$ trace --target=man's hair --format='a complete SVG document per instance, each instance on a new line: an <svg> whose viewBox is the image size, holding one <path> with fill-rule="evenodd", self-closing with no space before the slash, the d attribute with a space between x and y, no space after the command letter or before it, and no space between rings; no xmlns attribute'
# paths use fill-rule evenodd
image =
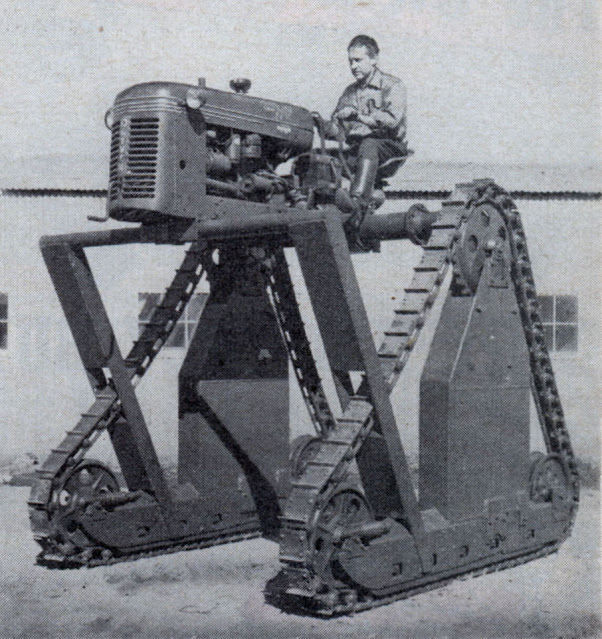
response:
<svg viewBox="0 0 602 639"><path fill-rule="evenodd" d="M376 40L371 37L366 35L361 34L355 36L351 41L348 46L348 50L354 47L362 46L366 48L369 56L374 57L379 54L379 48Z"/></svg>

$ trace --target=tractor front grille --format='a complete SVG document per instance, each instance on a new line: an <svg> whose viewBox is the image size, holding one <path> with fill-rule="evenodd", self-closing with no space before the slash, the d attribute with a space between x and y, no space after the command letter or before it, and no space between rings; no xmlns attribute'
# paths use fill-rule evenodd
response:
<svg viewBox="0 0 602 639"><path fill-rule="evenodd" d="M159 117L130 117L126 116L114 123L112 130L110 165L110 178L109 199L114 200L119 197L126 198L153 198L155 194L158 147L159 141Z"/></svg>

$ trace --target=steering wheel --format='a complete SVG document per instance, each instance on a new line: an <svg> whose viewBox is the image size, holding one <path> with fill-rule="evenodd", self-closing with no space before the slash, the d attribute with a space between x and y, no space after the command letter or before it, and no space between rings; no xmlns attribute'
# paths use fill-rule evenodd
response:
<svg viewBox="0 0 602 639"><path fill-rule="evenodd" d="M351 181L353 180L353 177L347 162L345 158L345 134L343 129L340 126L337 133L338 149L338 156L343 168L345 174L347 178Z"/></svg>
<svg viewBox="0 0 602 639"><path fill-rule="evenodd" d="M338 157L342 165L345 176L351 181L353 177L345 157L345 134L343 128L339 126L337 131L338 151ZM314 111L311 114L320 138L321 153L326 153L325 142L326 138L325 129L326 124L319 112Z"/></svg>

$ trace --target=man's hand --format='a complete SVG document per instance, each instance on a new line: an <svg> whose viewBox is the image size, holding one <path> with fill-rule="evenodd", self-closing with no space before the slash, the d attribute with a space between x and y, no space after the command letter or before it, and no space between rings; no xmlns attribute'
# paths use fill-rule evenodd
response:
<svg viewBox="0 0 602 639"><path fill-rule="evenodd" d="M350 106L345 106L334 114L335 117L340 120L353 120L358 119L358 111L354 108Z"/></svg>
<svg viewBox="0 0 602 639"><path fill-rule="evenodd" d="M357 116L357 120L360 122L373 129L377 128L378 124L374 117L370 115L364 115L358 112Z"/></svg>
<svg viewBox="0 0 602 639"><path fill-rule="evenodd" d="M329 121L324 123L324 134L326 139L334 140L337 139L340 127L338 126L337 122L333 121Z"/></svg>

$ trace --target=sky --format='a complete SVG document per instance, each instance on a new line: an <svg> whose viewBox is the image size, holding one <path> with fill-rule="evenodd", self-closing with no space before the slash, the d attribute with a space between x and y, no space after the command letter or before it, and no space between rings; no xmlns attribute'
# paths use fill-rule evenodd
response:
<svg viewBox="0 0 602 639"><path fill-rule="evenodd" d="M355 33L369 33L380 43L380 68L402 78L408 90L408 139L418 159L439 161L591 165L600 153L599 9L596 0L463 0L249 0L111 0L4 0L0 24L0 158L54 154L108 156L109 139L102 117L118 92L137 82L164 80L194 84L203 75L209 86L226 90L231 77L250 77L253 95L299 104L328 116L344 87L352 81L346 58L346 46Z"/></svg>

